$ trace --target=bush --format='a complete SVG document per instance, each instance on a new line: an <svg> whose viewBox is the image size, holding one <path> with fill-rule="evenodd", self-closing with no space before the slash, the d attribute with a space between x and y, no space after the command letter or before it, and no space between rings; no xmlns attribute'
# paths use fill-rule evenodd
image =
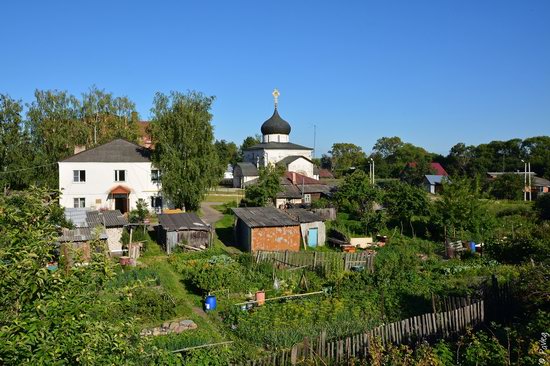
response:
<svg viewBox="0 0 550 366"><path fill-rule="evenodd" d="M545 193L547 194L540 194L535 203L535 208L538 212L541 219L544 220L550 220L550 193Z"/></svg>

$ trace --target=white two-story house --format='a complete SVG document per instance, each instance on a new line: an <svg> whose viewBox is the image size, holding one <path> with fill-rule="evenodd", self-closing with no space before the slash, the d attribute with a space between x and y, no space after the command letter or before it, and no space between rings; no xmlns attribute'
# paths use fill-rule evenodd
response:
<svg viewBox="0 0 550 366"><path fill-rule="evenodd" d="M83 151L59 162L59 187L61 194L60 205L68 208L117 209L124 213L136 208L137 199L144 199L150 211L160 211L164 205L160 192L161 187L159 170L153 167L148 149L122 139L117 139L88 150Z"/></svg>

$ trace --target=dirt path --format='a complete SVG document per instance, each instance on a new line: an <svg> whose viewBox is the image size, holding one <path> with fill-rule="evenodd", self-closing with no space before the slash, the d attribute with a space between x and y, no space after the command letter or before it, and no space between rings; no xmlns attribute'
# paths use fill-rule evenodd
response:
<svg viewBox="0 0 550 366"><path fill-rule="evenodd" d="M203 215L202 218L206 223L215 226L215 223L220 220L223 216L224 215L217 210L212 206L217 206L223 204L219 202L202 202L201 205L201 210Z"/></svg>

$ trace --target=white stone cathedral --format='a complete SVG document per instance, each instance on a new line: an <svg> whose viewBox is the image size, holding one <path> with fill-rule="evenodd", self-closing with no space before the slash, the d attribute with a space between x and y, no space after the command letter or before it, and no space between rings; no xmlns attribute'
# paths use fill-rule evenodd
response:
<svg viewBox="0 0 550 366"><path fill-rule="evenodd" d="M312 160L312 153L313 149L290 142L289 137L291 131L291 127L289 123L280 117L278 110L278 101L279 93L276 88L273 93L275 104L273 115L261 125L262 138L262 142L249 148L244 151L244 162L236 164L234 171L234 187L244 187L248 181L252 181L258 177L258 168L267 166L268 164L283 165L287 171L301 174L311 178L318 179L318 172Z"/></svg>

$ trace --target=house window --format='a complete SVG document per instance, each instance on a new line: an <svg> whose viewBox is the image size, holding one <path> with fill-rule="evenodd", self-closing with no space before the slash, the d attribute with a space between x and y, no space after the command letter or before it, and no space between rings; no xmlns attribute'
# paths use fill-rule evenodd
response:
<svg viewBox="0 0 550 366"><path fill-rule="evenodd" d="M85 198L81 197L82 198L74 198L74 208L82 208L86 207L85 204Z"/></svg>
<svg viewBox="0 0 550 366"><path fill-rule="evenodd" d="M160 171L158 170L151 170L151 180L153 183L157 183L160 182Z"/></svg>
<svg viewBox="0 0 550 366"><path fill-rule="evenodd" d="M154 211L158 213L162 211L162 206L163 208L162 201L162 197L160 196L151 196L151 207Z"/></svg>
<svg viewBox="0 0 550 366"><path fill-rule="evenodd" d="M311 194L304 194L304 203L311 203Z"/></svg>
<svg viewBox="0 0 550 366"><path fill-rule="evenodd" d="M115 170L115 181L118 182L125 182L126 178L125 180L126 173L125 170Z"/></svg>
<svg viewBox="0 0 550 366"><path fill-rule="evenodd" d="M84 170L73 170L73 182L85 182L86 180L86 171Z"/></svg>

